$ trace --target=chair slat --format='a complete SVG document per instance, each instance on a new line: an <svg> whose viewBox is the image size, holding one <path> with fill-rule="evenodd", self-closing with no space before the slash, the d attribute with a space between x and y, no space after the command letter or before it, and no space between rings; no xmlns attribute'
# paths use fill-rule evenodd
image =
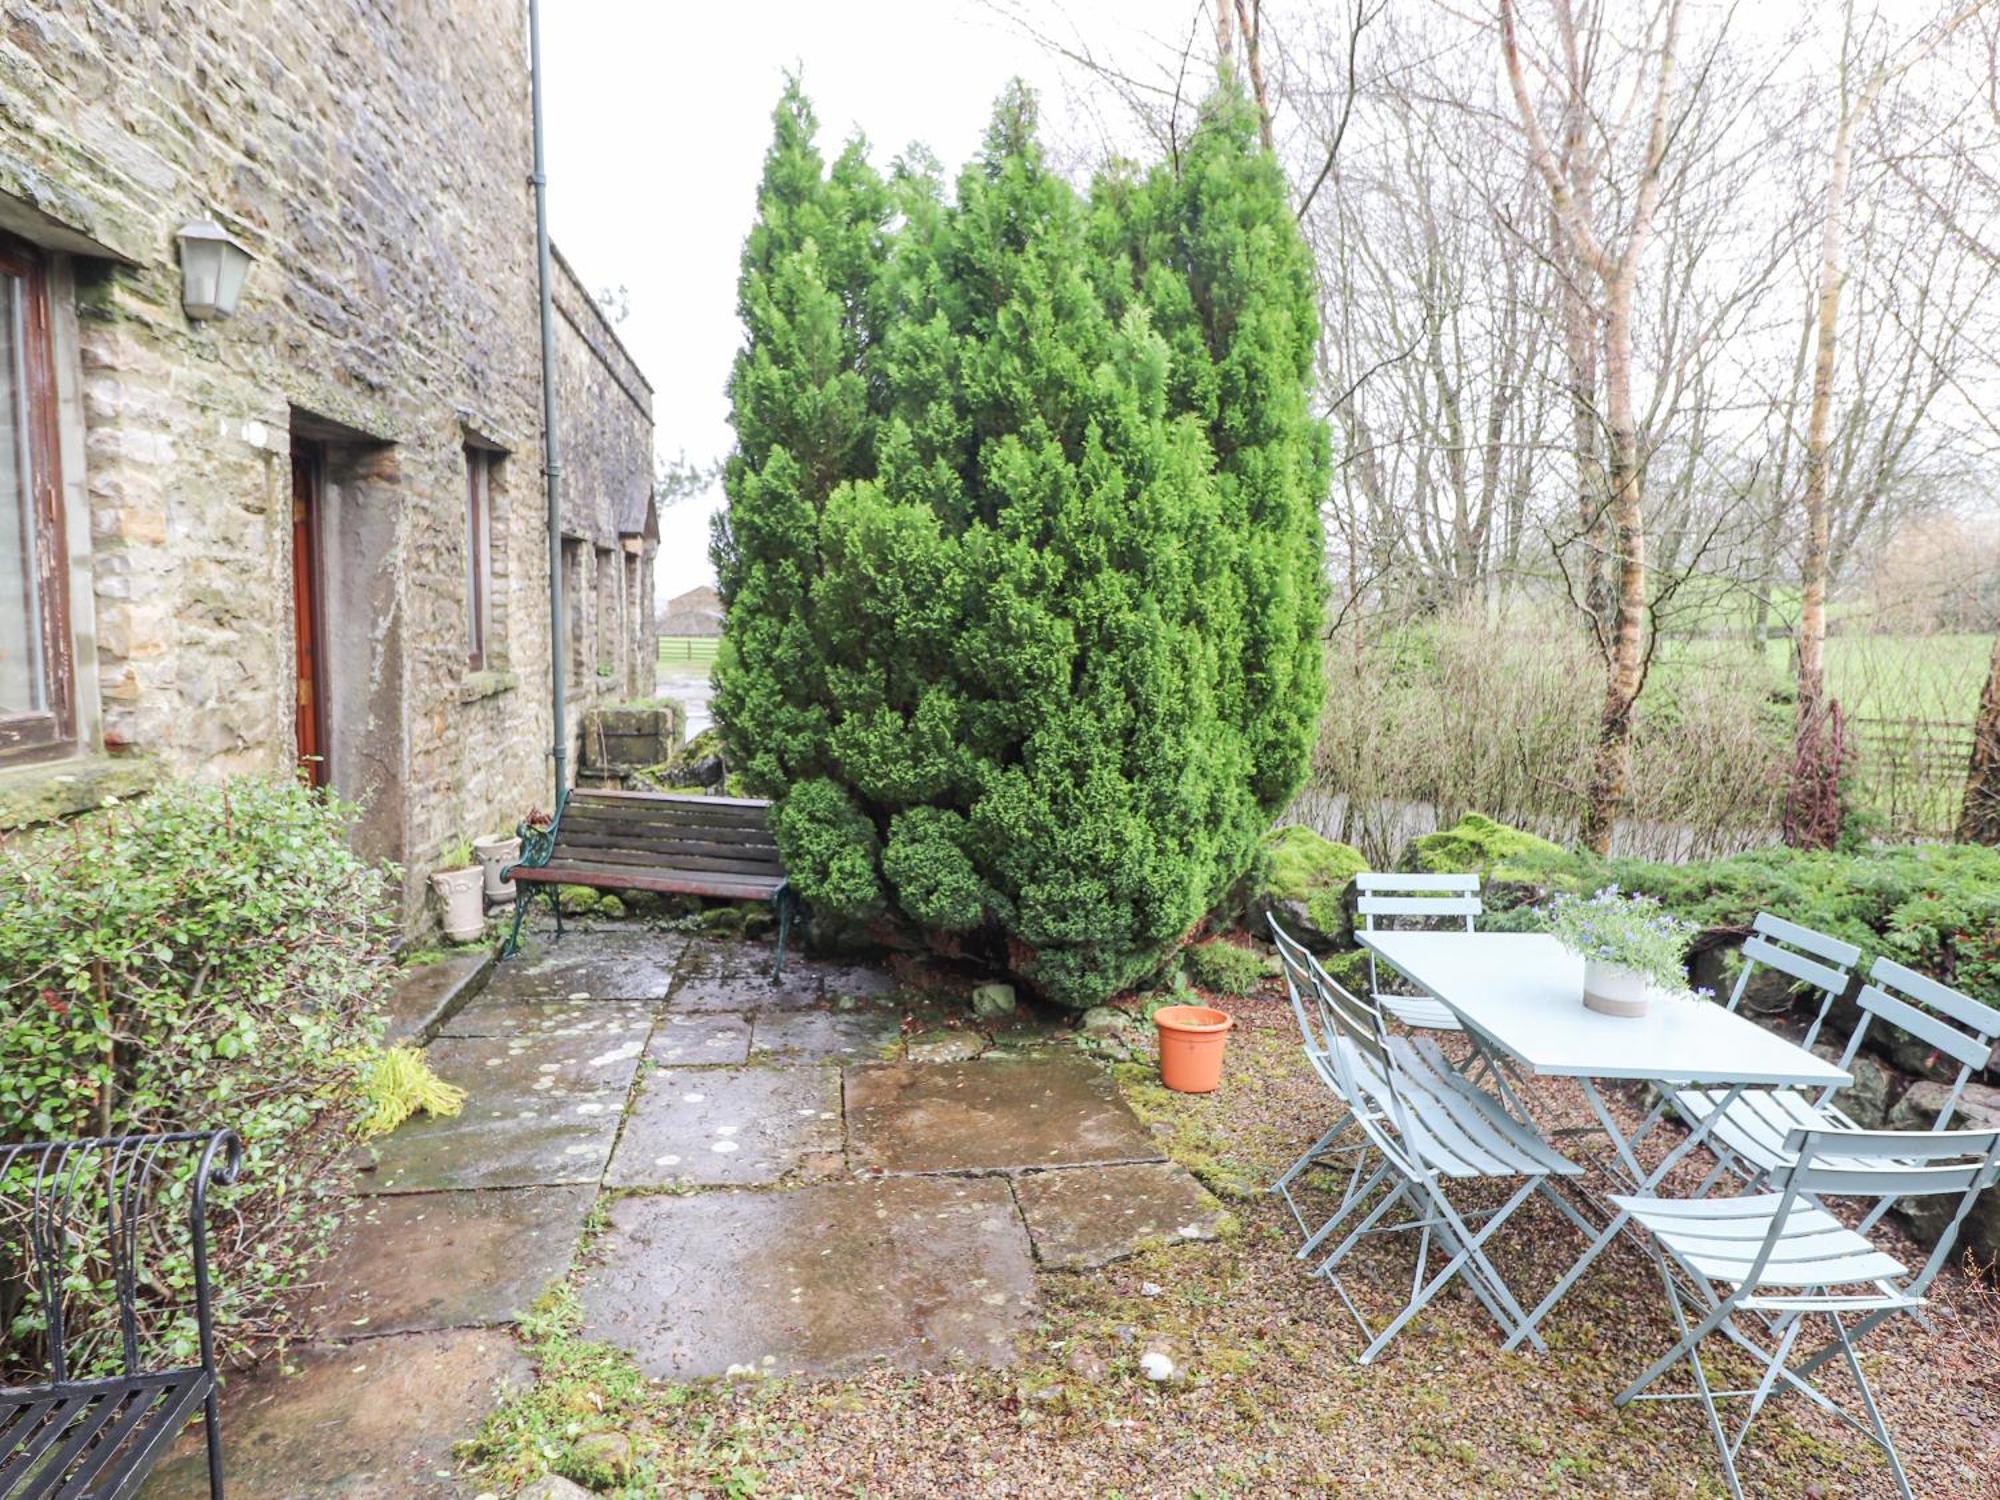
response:
<svg viewBox="0 0 2000 1500"><path fill-rule="evenodd" d="M1978 1129L1974 1130L1911 1131L1882 1130L1794 1131L1785 1142L1788 1151L1801 1152L1816 1139L1817 1148L1850 1157L1874 1157L1929 1161L1984 1157L2000 1143L2000 1130Z"/></svg>
<svg viewBox="0 0 2000 1500"><path fill-rule="evenodd" d="M1481 878L1475 874L1402 874L1391 872L1364 872L1353 877L1356 889L1363 892L1440 892L1477 893Z"/></svg>
<svg viewBox="0 0 2000 1500"><path fill-rule="evenodd" d="M1778 970L1817 989L1835 994L1843 992L1849 983L1849 974L1755 936L1745 940L1742 949L1744 958Z"/></svg>
<svg viewBox="0 0 2000 1500"><path fill-rule="evenodd" d="M1859 1002L1863 1010L1902 1030L1969 1067L1985 1067L1992 1049L1990 1040L1970 1036L1947 1022L1918 1009L1870 984L1863 988Z"/></svg>
<svg viewBox="0 0 2000 1500"><path fill-rule="evenodd" d="M1461 897L1381 896L1365 895L1357 898L1357 911L1369 916L1474 917L1482 915L1483 907L1479 897Z"/></svg>
<svg viewBox="0 0 2000 1500"><path fill-rule="evenodd" d="M1875 985L1896 991L1971 1028L1989 1041L2000 1037L2000 1011L1935 980L1884 957L1878 957L1870 969L1870 977Z"/></svg>
<svg viewBox="0 0 2000 1500"><path fill-rule="evenodd" d="M1754 931L1800 949L1838 967L1851 969L1859 962L1862 950L1857 946L1766 912L1760 912L1752 923Z"/></svg>

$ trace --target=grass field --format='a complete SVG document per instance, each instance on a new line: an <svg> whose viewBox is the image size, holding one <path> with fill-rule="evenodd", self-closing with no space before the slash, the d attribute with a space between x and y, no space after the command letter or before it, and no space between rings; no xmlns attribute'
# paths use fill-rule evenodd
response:
<svg viewBox="0 0 2000 1500"><path fill-rule="evenodd" d="M1993 642L1991 635L1962 633L1925 635L1835 635L1825 645L1828 688L1852 719L1926 720L1969 724L1975 713ZM1659 665L1669 671L1700 663L1742 660L1743 644L1734 641L1704 640L1664 645ZM1766 657L1772 691L1789 696L1793 684L1792 645L1787 639L1773 639L1766 642Z"/></svg>
<svg viewBox="0 0 2000 1500"><path fill-rule="evenodd" d="M720 637L661 636L659 646L659 660L662 666L680 666L688 664L712 664L716 661L720 643Z"/></svg>

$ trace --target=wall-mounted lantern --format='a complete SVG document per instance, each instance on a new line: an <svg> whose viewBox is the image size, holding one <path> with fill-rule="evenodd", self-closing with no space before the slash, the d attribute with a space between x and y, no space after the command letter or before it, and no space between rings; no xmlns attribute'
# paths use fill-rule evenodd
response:
<svg viewBox="0 0 2000 1500"><path fill-rule="evenodd" d="M178 233L183 280L183 307L190 320L226 319L235 313L253 255L242 243L211 221L197 221L184 226Z"/></svg>

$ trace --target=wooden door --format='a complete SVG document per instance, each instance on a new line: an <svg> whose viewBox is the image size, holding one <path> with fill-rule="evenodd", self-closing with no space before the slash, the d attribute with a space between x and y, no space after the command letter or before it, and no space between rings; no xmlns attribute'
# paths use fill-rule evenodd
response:
<svg viewBox="0 0 2000 1500"><path fill-rule="evenodd" d="M323 623L324 615L321 596L321 499L322 455L315 445L294 439L292 451L292 571L296 650L296 734L300 769L311 786L323 787L328 781Z"/></svg>

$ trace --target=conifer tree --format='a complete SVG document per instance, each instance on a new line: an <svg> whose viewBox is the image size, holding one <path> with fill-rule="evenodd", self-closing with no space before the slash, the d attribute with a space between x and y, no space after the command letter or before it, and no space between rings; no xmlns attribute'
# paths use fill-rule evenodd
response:
<svg viewBox="0 0 2000 1500"><path fill-rule="evenodd" d="M1225 89L1175 173L1103 183L1087 203L1043 162L1030 94L1017 85L1000 100L983 148L947 204L927 162L907 162L883 185L853 150L822 175L797 89L782 102L742 281L747 343L731 383L739 440L716 550L727 612L716 709L734 760L753 790L777 797L776 832L795 886L813 905L938 949L983 956L1060 1002L1087 1005L1147 977L1249 864L1261 832L1301 778L1317 707L1321 556L1316 509L1326 483L1325 433L1306 413L1314 312L1311 277L1274 162L1256 146L1254 117Z"/></svg>

